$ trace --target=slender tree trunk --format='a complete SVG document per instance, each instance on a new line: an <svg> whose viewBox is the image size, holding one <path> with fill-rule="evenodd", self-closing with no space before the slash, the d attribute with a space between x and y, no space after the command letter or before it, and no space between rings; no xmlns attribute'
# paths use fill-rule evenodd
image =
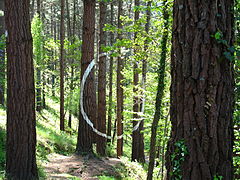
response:
<svg viewBox="0 0 240 180"><path fill-rule="evenodd" d="M72 124L72 117L71 113L72 115L71 109L72 103L72 99L73 83L73 75L72 77L73 73L73 62L72 58L67 60L68 61L69 61L71 67L70 78L70 86L69 84L70 89L70 93L69 93L70 95L68 107L69 112L68 127L71 128ZM67 21L67 36L69 43L70 41L72 46L73 43L72 31L71 26L71 20L69 6L69 2L70 1L66 0L66 5Z"/></svg>
<svg viewBox="0 0 240 180"><path fill-rule="evenodd" d="M95 0L84 0L83 3L84 3L83 24L83 32L82 39L83 41L82 46L81 69L81 80L86 69L94 57L94 46L95 24ZM85 84L83 96L83 103L84 109L89 118L89 120L90 118L95 126L96 118L96 98L94 70L92 70L88 77L86 82ZM82 115L80 111L79 113L79 119L78 138L76 152L80 154L85 153L83 154L88 154L93 152L92 148L93 136L93 132L90 126L87 124Z"/></svg>
<svg viewBox="0 0 240 180"><path fill-rule="evenodd" d="M116 136L117 126L117 117L114 122L113 133L112 140L112 144L114 144L115 136Z"/></svg>
<svg viewBox="0 0 240 180"><path fill-rule="evenodd" d="M141 99L140 104L140 109L143 114L144 114L145 108L146 95L145 94L146 87L147 71L147 64L148 54L149 40L145 40L144 45L144 50L146 54L142 61L142 88L143 90ZM145 31L148 37L150 27L151 11L151 4L152 2L150 1L148 2L147 3L146 18Z"/></svg>
<svg viewBox="0 0 240 180"><path fill-rule="evenodd" d="M53 19L52 18L53 24L53 29L54 33L53 34L54 42L58 41L57 40L57 26L56 17L54 16L56 13L56 9L57 8L53 7L53 13L52 11L53 15L52 17ZM55 94L55 81L56 77L54 73L52 75L52 95L54 98ZM53 65L53 71L57 70L56 69L56 63L54 58ZM54 49L53 55L53 57L55 53L56 55L56 51Z"/></svg>
<svg viewBox="0 0 240 180"><path fill-rule="evenodd" d="M161 48L162 50L161 55L159 68L158 73L158 83L156 101L155 108L155 112L153 121L151 129L151 134L150 149L150 153L148 171L147 180L151 180L153 175L153 171L154 167L156 150L155 151L156 142L157 128L159 120L161 117L162 100L164 93L164 89L165 85L164 81L165 75L165 68L167 52L168 29L169 23L169 17L167 4L167 0L164 0L163 3L163 12L164 26L163 37L161 43Z"/></svg>
<svg viewBox="0 0 240 180"><path fill-rule="evenodd" d="M33 49L30 25L30 19L29 8L30 4L29 0L7 0L5 3L6 10L5 16L6 28L8 32L7 43L7 84L8 88L7 93L7 125L6 172L8 179L29 180L38 179L36 160L36 136L35 97L34 79L33 58L33 54L32 49Z"/></svg>
<svg viewBox="0 0 240 180"><path fill-rule="evenodd" d="M41 11L41 0L37 0L37 13L39 16L40 18L41 14L39 13L41 13L40 9Z"/></svg>
<svg viewBox="0 0 240 180"><path fill-rule="evenodd" d="M98 111L97 126L99 131L105 134L106 134L106 56L103 56L99 57L99 62L98 81ZM100 31L99 54L100 54L104 53L103 48L106 44L106 33L103 29L105 24L106 24L106 14L107 6L106 2L102 1L100 3L100 17L99 21L100 25ZM101 155L105 155L106 153L106 138L101 136L97 136L97 152Z"/></svg>
<svg viewBox="0 0 240 180"><path fill-rule="evenodd" d="M161 166L161 180L164 180L164 175L165 159L165 153L166 145L168 134L169 128L168 124L169 118L169 113L168 115L165 119L163 134L162 149L160 150L162 150L161 154L162 158L160 159L162 159Z"/></svg>
<svg viewBox="0 0 240 180"><path fill-rule="evenodd" d="M113 81L113 58L111 55L110 59L109 74L109 96L108 109L109 107L108 112L108 122L107 135L110 136L111 136L112 124L112 117L113 101L112 103L113 89L112 85ZM110 24L113 25L114 13L114 6L112 1L111 4L111 11ZM110 34L110 42L111 46L113 46L114 40L114 34L112 31ZM111 139L106 140L109 142L111 142Z"/></svg>
<svg viewBox="0 0 240 180"><path fill-rule="evenodd" d="M61 0L61 17L60 34L60 130L63 131L65 130L64 115L64 45L65 31L64 24L65 0Z"/></svg>
<svg viewBox="0 0 240 180"><path fill-rule="evenodd" d="M4 105L5 101L4 95L5 91L5 72L6 74L5 69L5 47L3 47L5 46L1 47L0 52L0 104L3 105ZM0 37L4 34L5 30L5 27L4 16L0 16ZM0 10L3 10L4 12L4 0L1 0L0 3ZM0 42L3 44L5 44L5 42ZM2 38L1 41L3 40Z"/></svg>
<svg viewBox="0 0 240 180"><path fill-rule="evenodd" d="M123 67L124 65L123 60L121 57L121 51L119 48L119 55L117 61L117 135L118 137L123 135L123 86L122 82L123 78L123 73L122 75ZM118 0L118 28L121 29L123 28L121 19L120 18L121 15L123 15L123 9L122 4L123 4L122 0ZM117 138L117 155L118 157L122 156L123 152L123 138L119 138L118 140ZM122 39L122 35L121 32L118 32L118 39L120 40Z"/></svg>
<svg viewBox="0 0 240 180"><path fill-rule="evenodd" d="M168 148L166 160L167 174L167 179L173 179L180 175L182 179L209 180L217 176L227 180L233 179L232 150L233 152L233 124L232 122L234 85L233 70L233 64L224 54L229 51L227 46L217 40L214 36L216 33L221 34L220 39L225 41L231 47L233 43L233 0L223 1L214 0L210 1L201 0L197 2L193 1L190 3L186 1L175 0L173 10L174 14L173 27L173 41L171 65L171 74L172 78L171 89L171 109L170 113L172 126L171 136L168 144ZM175 162L180 163L180 166L176 166ZM187 150L181 150L182 148Z"/></svg>
<svg viewBox="0 0 240 180"><path fill-rule="evenodd" d="M73 62L74 64L74 59L71 59L71 74L70 91L70 102L69 106L70 106L69 112L69 116L68 125L71 129L72 127L72 108L71 110L72 103L72 99L74 87L74 67ZM71 40L71 44L74 44L75 43L75 39L76 25L76 8L77 0L74 0L73 9L73 22L72 27L73 27L72 31Z"/></svg>
<svg viewBox="0 0 240 180"><path fill-rule="evenodd" d="M145 162L144 149L144 140L143 133L140 132L143 130L143 122L142 120L139 126L136 130L133 131L132 136L132 155L131 160L133 161L137 160L136 161L144 163ZM133 95L134 93L133 102L133 127L135 127L140 119L140 117L138 113L140 112L140 102L138 86L139 84L138 62L138 60L135 60L133 70ZM139 16L140 13L139 10L135 10L134 17L136 26L138 24ZM138 44L135 42L136 43L134 52L136 59L138 59L137 54L138 50L137 49ZM135 0L135 7L139 7L140 6L140 2L139 0ZM134 39L136 42L137 38L138 32L135 32L134 35Z"/></svg>
<svg viewBox="0 0 240 180"><path fill-rule="evenodd" d="M31 9L31 20L33 19L35 12L35 8L34 10L35 6L35 0L32 0Z"/></svg>
<svg viewBox="0 0 240 180"><path fill-rule="evenodd" d="M41 55L39 58L38 56L37 62L37 66L36 68L37 74L36 78L37 76L36 89L36 109L38 112L42 110L42 85L41 74L42 74L40 69L41 57L42 59ZM39 18L41 18L40 15L41 17L40 12L40 0L37 0L37 14ZM39 49L38 51L40 51Z"/></svg>

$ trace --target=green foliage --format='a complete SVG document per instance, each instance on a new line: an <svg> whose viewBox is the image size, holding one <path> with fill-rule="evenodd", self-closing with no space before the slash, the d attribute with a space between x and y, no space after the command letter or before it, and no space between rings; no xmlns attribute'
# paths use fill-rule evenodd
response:
<svg viewBox="0 0 240 180"><path fill-rule="evenodd" d="M173 166L173 168L171 172L170 173L171 177L176 180L180 180L182 179L182 175L181 166L185 159L185 158L188 154L188 150L185 144L184 140L180 140L176 142L175 143L175 147L174 151L171 155L171 162Z"/></svg>
<svg viewBox="0 0 240 180"><path fill-rule="evenodd" d="M223 178L223 176L221 176L215 175L213 179L214 180L222 180Z"/></svg>
<svg viewBox="0 0 240 180"><path fill-rule="evenodd" d="M115 180L115 178L110 176L98 176L98 179L101 180Z"/></svg>
<svg viewBox="0 0 240 180"><path fill-rule="evenodd" d="M6 131L0 126L0 177L4 174L5 166L6 157L5 156L5 152L6 148L5 150L6 135Z"/></svg>
<svg viewBox="0 0 240 180"><path fill-rule="evenodd" d="M37 135L38 133L37 140L37 155L39 159L44 161L48 159L48 154L55 153L66 155L73 153L75 150L76 139L76 135L73 131L71 136L65 132L61 132L58 127L59 115L59 101L60 100L56 99L47 98L47 110L43 110L42 113L38 113L37 116ZM74 119L73 122L74 126L76 123L76 119Z"/></svg>
<svg viewBox="0 0 240 180"><path fill-rule="evenodd" d="M42 70L43 66L44 48L43 50L44 43L43 26L43 25L41 20L38 15L35 15L32 21L31 30L33 38L33 51L35 62L36 62L35 65L37 68L41 68Z"/></svg>
<svg viewBox="0 0 240 180"><path fill-rule="evenodd" d="M6 44L5 42L6 40L5 35L2 35L0 38L0 59L1 57L0 62L0 84L3 88L5 85L6 78L5 77L6 72L5 68L6 70L5 55L5 48Z"/></svg>
<svg viewBox="0 0 240 180"><path fill-rule="evenodd" d="M138 163L137 162L133 162L129 161L129 159L125 157L121 157L122 163L115 166L115 170L120 174L120 178L118 179L131 180L137 180L135 179L141 180L145 180L146 178L146 173L142 166Z"/></svg>

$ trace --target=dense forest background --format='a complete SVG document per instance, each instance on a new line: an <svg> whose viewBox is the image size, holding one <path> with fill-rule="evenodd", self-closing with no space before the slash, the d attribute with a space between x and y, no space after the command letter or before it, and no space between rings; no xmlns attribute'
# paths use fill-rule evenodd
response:
<svg viewBox="0 0 240 180"><path fill-rule="evenodd" d="M82 174L93 168L93 163L105 166L105 161L109 161L114 170L104 169L92 174L88 172L87 176L99 179L173 179L221 179L240 179L240 64L239 58L240 28L240 2L215 1L210 5L204 2L202 6L195 4L180 1L158 0L154 1L142 0L105 0L101 1L89 0L32 0L6 1L0 0L0 22L1 26L0 61L0 179L13 176L20 174L20 179L57 178L53 174L61 174L60 179L88 178ZM225 88L217 92L216 104L209 99L214 91L210 87L204 104L195 98L197 109L206 115L210 121L213 115L219 116L216 130L214 123L206 127L215 131L208 130L211 138L216 140L219 144L207 143L204 135L201 144L191 145L192 141L186 138L188 125L174 119L181 115L181 97L189 94L190 100L183 100L183 115L187 111L196 112L194 115L190 113L182 118L194 124L202 114L191 109L191 92L195 85L191 80L187 81L183 80L189 71L193 71L191 76L195 81L199 77L199 82L208 78L213 88L218 77ZM196 45L202 43L193 40L189 47L180 52L183 46L180 42L196 37L204 43L209 35L212 59L214 53L219 54L216 61L220 64L218 68L209 70L209 76L198 75L198 66L205 66L204 62L200 65L191 54L206 58L203 48ZM216 29L201 36L191 29L197 16L204 16L204 8L209 10L214 2L217 7ZM59 164L74 154L85 158L79 159L80 166L66 172L56 171L49 171L49 164L53 166L53 159ZM174 65L174 60L179 60L175 53L189 60L181 65ZM215 150L207 153L209 170L206 170L205 160L202 156L207 148ZM94 67L83 82L87 67L95 61ZM221 166L221 158L233 157L233 161L229 160L225 167ZM10 60L18 58L29 59L25 65ZM195 26L199 29L205 26L205 19ZM193 166L192 172L187 174L186 166ZM111 164L114 158L121 158L117 164ZM210 114L215 105L218 113ZM202 175L194 171L201 167ZM27 90L35 88L34 95ZM15 82L24 82L26 86L19 85ZM206 87L200 83L196 89ZM185 14L179 11L186 6ZM204 125L199 123L199 129L204 129ZM91 164L86 164L93 159L96 160ZM219 100L223 105L218 108ZM71 157L72 162L79 162ZM22 52L28 52L25 57ZM62 155L60 159L56 154ZM31 21L31 29L28 25ZM205 29L211 29L210 25ZM87 117L83 115L85 110Z"/></svg>

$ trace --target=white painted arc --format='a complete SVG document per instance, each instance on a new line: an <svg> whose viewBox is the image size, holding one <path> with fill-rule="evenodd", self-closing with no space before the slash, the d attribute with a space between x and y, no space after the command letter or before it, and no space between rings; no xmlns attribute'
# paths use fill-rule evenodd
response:
<svg viewBox="0 0 240 180"><path fill-rule="evenodd" d="M107 134L101 132L96 129L93 124L84 110L83 103L83 97L85 83L88 76L93 68L96 64L95 60L94 58L88 66L84 73L81 83L80 90L80 107L81 113L84 119L87 123L93 130L95 133L105 138L110 139L111 139L111 136L107 136ZM140 124L142 120L141 121L140 119L133 129L133 131L136 131L139 127ZM105 53L103 53L98 56L101 57L108 55ZM123 138L123 134L119 136L117 136L117 139L121 139Z"/></svg>

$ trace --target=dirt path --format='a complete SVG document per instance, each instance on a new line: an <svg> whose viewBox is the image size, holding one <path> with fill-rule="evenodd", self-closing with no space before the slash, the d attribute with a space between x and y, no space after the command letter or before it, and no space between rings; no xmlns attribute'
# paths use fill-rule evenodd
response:
<svg viewBox="0 0 240 180"><path fill-rule="evenodd" d="M114 166L121 163L121 160L120 160L116 158L104 158L100 159L96 158L92 158L88 159L85 157L73 155L71 156L67 156L56 154L52 154L49 158L50 160L51 161L44 165L45 170L47 174L47 179L50 180L60 179L62 180L69 179L73 179L74 177L78 177L84 180L95 180L99 179L95 176L103 175L112 176L116 178L117 179L121 179L121 176L115 171Z"/></svg>

